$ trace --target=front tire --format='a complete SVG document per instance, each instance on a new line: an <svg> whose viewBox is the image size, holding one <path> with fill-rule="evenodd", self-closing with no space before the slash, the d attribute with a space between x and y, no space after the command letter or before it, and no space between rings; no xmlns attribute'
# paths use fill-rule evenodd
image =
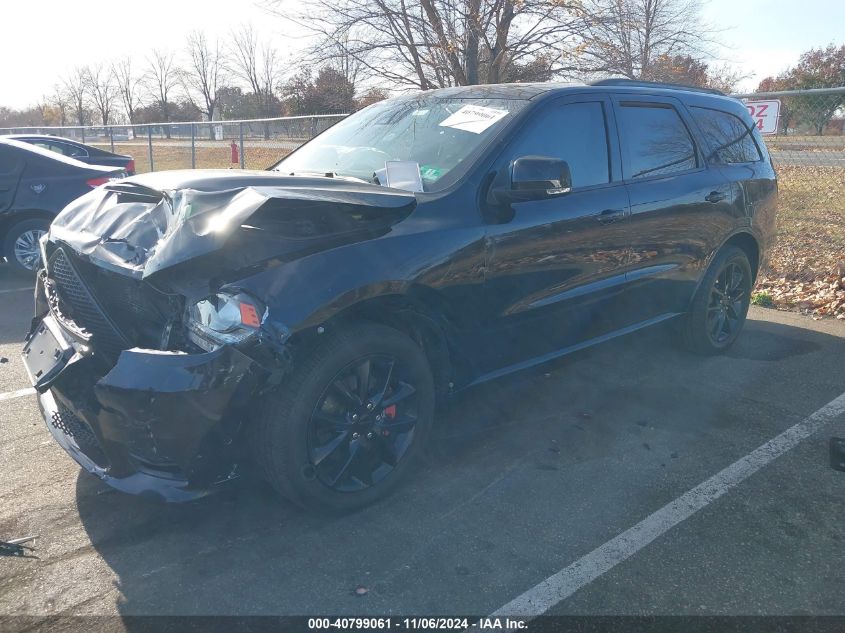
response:
<svg viewBox="0 0 845 633"><path fill-rule="evenodd" d="M391 327L363 322L336 333L330 333L297 359L299 364L278 389L264 397L253 437L256 460L264 476L279 493L300 505L323 511L348 512L370 504L390 493L418 466L433 420L435 397L434 381L425 353L411 338Z"/></svg>
<svg viewBox="0 0 845 633"><path fill-rule="evenodd" d="M692 303L690 310L684 318L681 331L683 342L688 349L697 353L711 355L725 351L735 342L744 324L750 303L752 283L752 271L747 255L742 249L734 246L727 246L716 255L698 289Z"/></svg>
<svg viewBox="0 0 845 633"><path fill-rule="evenodd" d="M6 234L3 246L3 251L13 270L20 273L30 273L37 269L40 261L40 250L39 239L49 230L49 221L42 219L30 219L19 222L11 227Z"/></svg>

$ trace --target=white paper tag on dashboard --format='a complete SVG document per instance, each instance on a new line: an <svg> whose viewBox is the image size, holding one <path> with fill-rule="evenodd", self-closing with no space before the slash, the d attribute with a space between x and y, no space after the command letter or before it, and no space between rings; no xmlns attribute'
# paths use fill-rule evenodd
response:
<svg viewBox="0 0 845 633"><path fill-rule="evenodd" d="M419 165L413 161L397 161L385 161L386 183L388 187L400 189L413 192L423 192L423 186Z"/></svg>
<svg viewBox="0 0 845 633"><path fill-rule="evenodd" d="M477 134L481 133L508 114L507 110L496 109L478 105L465 105L444 120L439 125L445 127L449 127L459 129Z"/></svg>

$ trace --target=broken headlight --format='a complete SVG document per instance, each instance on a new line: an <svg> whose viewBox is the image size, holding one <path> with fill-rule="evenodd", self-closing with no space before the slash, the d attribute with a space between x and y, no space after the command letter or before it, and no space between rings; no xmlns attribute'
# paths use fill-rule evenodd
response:
<svg viewBox="0 0 845 633"><path fill-rule="evenodd" d="M191 341L207 351L212 351L223 345L241 343L257 333L267 313L267 309L254 299L244 294L230 294L221 292L199 301L188 308L186 318L188 336Z"/></svg>

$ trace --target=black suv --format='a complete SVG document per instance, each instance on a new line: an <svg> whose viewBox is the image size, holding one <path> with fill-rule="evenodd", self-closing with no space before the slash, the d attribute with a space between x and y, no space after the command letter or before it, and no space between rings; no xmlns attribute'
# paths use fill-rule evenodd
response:
<svg viewBox="0 0 845 633"><path fill-rule="evenodd" d="M732 345L744 323L752 287L774 234L777 184L767 151L742 103L714 92L635 82L607 81L589 85L493 85L438 90L380 102L347 118L265 171L163 171L106 184L69 205L56 219L42 248L43 267L37 278L35 318L23 354L53 437L85 468L118 489L177 501L195 498L254 464L277 490L299 504L344 511L369 503L393 489L419 462L439 398L475 384L674 318L684 343L699 353L717 353Z"/></svg>

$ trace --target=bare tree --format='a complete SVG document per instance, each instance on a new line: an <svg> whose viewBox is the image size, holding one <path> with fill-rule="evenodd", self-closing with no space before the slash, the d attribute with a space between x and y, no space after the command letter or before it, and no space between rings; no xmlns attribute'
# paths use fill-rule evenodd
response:
<svg viewBox="0 0 845 633"><path fill-rule="evenodd" d="M115 62L112 66L112 72L115 78L117 90L130 124L136 123L135 110L141 107L142 103L140 98L142 89L141 83L142 77L133 70L131 57L127 56Z"/></svg>
<svg viewBox="0 0 845 633"><path fill-rule="evenodd" d="M202 31L194 31L188 35L186 50L189 62L188 66L182 74L184 86L189 99L206 116L209 121L213 119L216 109L218 97L218 91L225 81L224 60L218 40L210 43Z"/></svg>
<svg viewBox="0 0 845 633"><path fill-rule="evenodd" d="M100 63L85 68L85 78L90 99L99 114L102 125L108 126L116 103L119 98L112 69Z"/></svg>
<svg viewBox="0 0 845 633"><path fill-rule="evenodd" d="M526 67L545 68L542 79L574 69L562 52L581 30L584 20L580 10L580 0L385 0L303 0L303 9L297 16L282 10L282 0L268 0L266 4L271 10L309 30L317 38L311 54L314 62L333 62L343 56L356 61L367 73L397 85L425 89L455 85L499 82L526 75L519 71ZM542 57L549 61L546 65L535 63Z"/></svg>
<svg viewBox="0 0 845 633"><path fill-rule="evenodd" d="M633 79L657 79L665 68L664 60L682 56L697 58L709 56L718 30L702 21L699 0L584 0L583 12L587 25L578 53L579 65L583 72L618 75Z"/></svg>
<svg viewBox="0 0 845 633"><path fill-rule="evenodd" d="M335 53L330 55L332 61L329 65L340 73L349 85L356 87L358 83L359 77L362 73L362 64L353 55L349 54L349 44L348 39L343 41L339 41L334 44Z"/></svg>
<svg viewBox="0 0 845 633"><path fill-rule="evenodd" d="M48 100L51 105L55 108L58 114L59 121L59 125L63 127L67 124L67 114L70 107L68 97L63 86L56 85L51 95Z"/></svg>
<svg viewBox="0 0 845 633"><path fill-rule="evenodd" d="M89 122L88 98L88 85L86 68L81 67L77 67L67 76L62 81L63 90L68 102L69 108L76 121L77 125L83 126Z"/></svg>
<svg viewBox="0 0 845 633"><path fill-rule="evenodd" d="M173 95L179 84L179 72L172 52L154 49L148 61L146 80L147 86L160 110L164 122L170 121Z"/></svg>
<svg viewBox="0 0 845 633"><path fill-rule="evenodd" d="M251 25L247 25L232 33L232 44L229 56L232 69L239 78L246 83L250 91L258 98L261 110L261 115L267 117L273 114L272 110L275 99L275 88L279 78L280 70L280 59L277 51L271 44L259 42L257 34Z"/></svg>
<svg viewBox="0 0 845 633"><path fill-rule="evenodd" d="M270 117L277 113L280 108L280 100L276 97L275 90L280 74L280 59L277 49L268 43L259 43L257 35L251 25L247 25L232 33L232 46L229 54L231 66L235 74L246 83L257 102L259 116ZM270 138L270 123L264 123L264 139Z"/></svg>

